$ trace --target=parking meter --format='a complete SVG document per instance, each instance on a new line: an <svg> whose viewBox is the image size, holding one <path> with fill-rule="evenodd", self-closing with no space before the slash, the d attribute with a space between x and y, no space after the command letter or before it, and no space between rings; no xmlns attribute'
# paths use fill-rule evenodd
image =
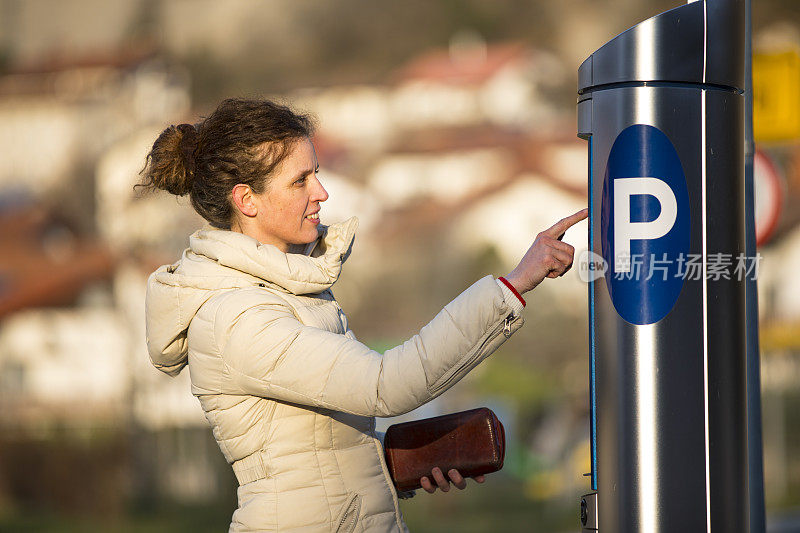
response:
<svg viewBox="0 0 800 533"><path fill-rule="evenodd" d="M701 0L672 9L630 28L593 53L579 68L578 135L589 142L589 265L591 452L591 492L581 500L581 520L584 531L618 532L743 531L748 523L745 370L745 300L743 275L752 274L752 259L744 257L744 0Z"/></svg>

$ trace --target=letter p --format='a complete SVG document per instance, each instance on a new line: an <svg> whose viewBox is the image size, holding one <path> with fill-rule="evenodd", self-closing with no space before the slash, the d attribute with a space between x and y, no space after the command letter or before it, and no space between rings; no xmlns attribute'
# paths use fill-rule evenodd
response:
<svg viewBox="0 0 800 533"><path fill-rule="evenodd" d="M631 240L644 240L655 239L665 236L673 227L677 217L677 200L672 190L667 183L660 179L652 177L636 177L632 178L618 178L614 180L614 241L615 259L614 272L630 272L630 261L619 260L615 258L630 258ZM655 197L660 203L661 211L655 220L644 222L631 222L631 197L636 195L647 195Z"/></svg>

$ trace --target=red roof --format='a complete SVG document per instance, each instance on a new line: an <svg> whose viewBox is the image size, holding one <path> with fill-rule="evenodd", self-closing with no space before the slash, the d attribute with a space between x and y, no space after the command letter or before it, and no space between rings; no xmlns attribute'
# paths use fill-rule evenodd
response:
<svg viewBox="0 0 800 533"><path fill-rule="evenodd" d="M446 49L439 49L427 52L413 59L400 69L395 78L400 81L419 80L435 81L456 85L465 84L469 85L480 84L488 80L504 67L509 64L524 59L528 48L522 43L504 43L466 49L461 52L455 57Z"/></svg>
<svg viewBox="0 0 800 533"><path fill-rule="evenodd" d="M67 305L73 303L87 285L93 282L110 279L113 271L113 262L111 254L105 246L76 236L64 225L54 220L47 212L40 208L25 206L27 208L0 213L0 298L0 319L12 313L26 308Z"/></svg>
<svg viewBox="0 0 800 533"><path fill-rule="evenodd" d="M53 55L45 59L27 63L13 65L0 76L0 96L32 96L51 95L57 90L59 77L68 72L92 72L94 76L83 76L76 78L82 82L72 89L85 96L87 92L91 93L91 89L117 79L114 75L119 72L130 71L155 56L155 48L142 46L113 52L101 52L85 55L73 55L67 54ZM65 92L63 86L58 92ZM76 84L72 83L66 86L71 87Z"/></svg>
<svg viewBox="0 0 800 533"><path fill-rule="evenodd" d="M103 50L88 54L77 55L73 54L54 54L41 60L14 65L4 73L10 75L40 75L79 69L106 68L115 69L126 69L135 67L157 55L154 47L150 45L139 45L111 51Z"/></svg>

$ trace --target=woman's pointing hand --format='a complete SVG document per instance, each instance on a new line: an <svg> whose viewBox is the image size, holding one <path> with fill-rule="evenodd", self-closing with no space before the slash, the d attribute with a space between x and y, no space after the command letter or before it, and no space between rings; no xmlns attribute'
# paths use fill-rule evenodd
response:
<svg viewBox="0 0 800 533"><path fill-rule="evenodd" d="M521 294L534 288L545 278L555 278L561 276L571 268L574 256L574 247L567 243L560 241L566 231L572 226L588 217L588 209L584 209L574 214L562 219L549 228L539 233L531 246L515 269L505 277L517 290Z"/></svg>

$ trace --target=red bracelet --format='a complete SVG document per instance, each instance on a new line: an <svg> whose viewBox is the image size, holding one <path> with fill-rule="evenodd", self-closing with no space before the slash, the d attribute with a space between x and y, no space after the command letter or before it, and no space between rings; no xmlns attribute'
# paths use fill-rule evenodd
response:
<svg viewBox="0 0 800 533"><path fill-rule="evenodd" d="M527 305L525 300L521 295L508 280L503 277L499 277L498 279L506 285L518 299L522 302L523 306Z"/></svg>

